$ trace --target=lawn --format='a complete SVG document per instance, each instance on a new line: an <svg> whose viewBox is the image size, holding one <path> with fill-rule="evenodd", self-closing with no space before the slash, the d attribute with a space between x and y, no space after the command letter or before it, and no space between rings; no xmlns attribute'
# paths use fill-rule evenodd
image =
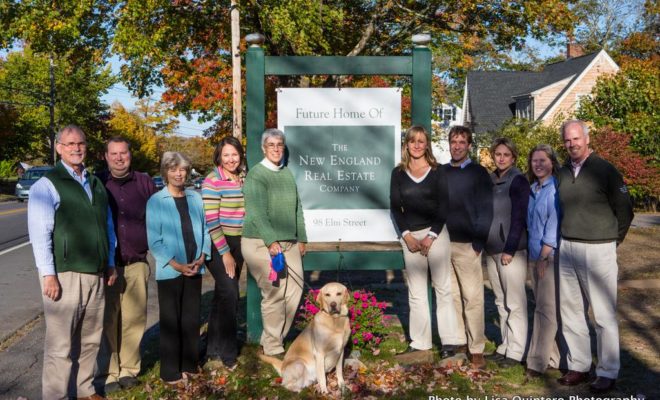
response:
<svg viewBox="0 0 660 400"><path fill-rule="evenodd" d="M387 301L391 306L387 311L391 318L387 329L388 333L377 355L367 352L360 352L358 366L345 368L346 389L342 394L337 386L334 373L329 374L328 382L332 397L350 399L372 399L384 397L400 399L426 399L433 394L437 398L482 398L496 396L512 399L516 396L533 397L561 397L567 399L572 395L591 398L587 384L566 388L555 383L561 372L556 370L549 371L545 377L525 382L523 365L505 369L490 361L484 371L471 369L466 366L440 367L436 342L433 352L421 358L417 363L404 362L394 354L405 348L408 314L406 290L399 272L395 272L394 280L388 279L384 272L355 273L344 272L340 273L324 273L320 277L306 273L306 280L316 288L328 281L339 280L354 289L365 287L375 292L379 300ZM280 385L280 379L271 366L260 361L256 356L258 345L243 344L237 370L230 372L224 369L205 371L173 388L164 386L158 377L158 334L157 326L145 335L143 373L140 378L144 385L128 391L114 393L109 398L118 399L271 399L325 398L311 387L298 394L289 392ZM643 396L647 399L660 399L660 358L658 352L660 341L660 289L646 290L619 290L619 313L621 340L621 371L616 390L606 396L611 397ZM619 249L620 277L627 279L659 278L660 251L657 240L658 228L634 228L630 233L626 241ZM486 323L489 342L486 350L491 353L499 339L499 330L492 292L486 288ZM245 322L242 314L240 335L245 339ZM210 293L203 297L203 308L209 307ZM529 313L534 312L531 291ZM293 331L288 338L289 343L297 333ZM595 350L595 336L592 330L593 346Z"/></svg>

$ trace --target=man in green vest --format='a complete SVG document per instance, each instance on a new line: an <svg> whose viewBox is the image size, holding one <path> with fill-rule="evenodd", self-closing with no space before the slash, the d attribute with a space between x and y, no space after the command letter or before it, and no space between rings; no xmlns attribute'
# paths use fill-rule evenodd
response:
<svg viewBox="0 0 660 400"><path fill-rule="evenodd" d="M54 168L31 187L28 208L28 227L43 294L44 314L46 325L42 379L42 399L66 399L70 397L81 399L103 399L95 391L92 382L95 363L101 339L105 303L104 298L104 278L112 286L116 278L114 263L115 236L105 188L99 179L84 169L84 162L87 147L85 136L79 127L70 125L58 132L56 139L56 149L61 158ZM74 360L78 364L73 377L72 368ZM76 387L75 393L68 393L68 387Z"/></svg>

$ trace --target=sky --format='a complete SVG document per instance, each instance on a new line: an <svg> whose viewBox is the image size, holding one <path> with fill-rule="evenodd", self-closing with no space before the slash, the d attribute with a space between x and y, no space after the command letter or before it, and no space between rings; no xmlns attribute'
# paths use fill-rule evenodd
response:
<svg viewBox="0 0 660 400"><path fill-rule="evenodd" d="M128 110L134 110L138 98L132 95L129 89L123 83L117 83L108 90L108 93L102 96L102 101L109 105L117 101L123 105ZM188 137L201 136L204 130L214 124L212 122L201 124L194 120L189 120L183 115L178 115L179 125L176 131L178 135ZM113 56L110 60L113 74L119 74L121 62L117 56ZM153 88L153 93L150 98L154 101L158 101L164 92L164 88L160 87Z"/></svg>

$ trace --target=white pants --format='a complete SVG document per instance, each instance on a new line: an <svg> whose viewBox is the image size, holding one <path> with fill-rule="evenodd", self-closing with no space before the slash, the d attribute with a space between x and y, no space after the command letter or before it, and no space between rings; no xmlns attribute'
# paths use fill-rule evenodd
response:
<svg viewBox="0 0 660 400"><path fill-rule="evenodd" d="M518 250L508 265L502 265L501 260L502 253L487 256L487 272L495 297L495 302L498 311L502 342L495 351L500 354L517 361L521 361L524 353L527 340L528 323L527 310L527 299L525 287L527 275L527 250Z"/></svg>
<svg viewBox="0 0 660 400"><path fill-rule="evenodd" d="M558 328L556 295L557 291L555 275L556 276L555 258L550 256L543 278L541 278L536 267L536 260L529 260L529 266L531 270L532 284L535 302L535 309L533 321L533 327L527 359L527 368L544 374L548 366L559 369L560 355L556 339Z"/></svg>
<svg viewBox="0 0 660 400"><path fill-rule="evenodd" d="M432 348L432 334L430 310L428 292L428 271L430 270L432 283L436 299L436 317L440 339L443 345L453 345L460 344L456 336L457 328L457 319L453 301L451 284L450 242L446 226L433 243L429 250L428 256L424 256L419 252L411 253L401 238L405 263L410 312L410 327L411 347L421 350L426 350ZM427 228L422 230L410 232L416 240L423 240L431 228Z"/></svg>
<svg viewBox="0 0 660 400"><path fill-rule="evenodd" d="M563 334L568 347L568 366L570 370L585 372L589 371L592 361L589 331L586 318L586 311L589 305L592 307L597 337L597 352L598 362L596 370L597 376L616 379L618 375L620 364L618 324L616 314L618 268L615 242L599 244L576 242L563 239L560 246L559 259L559 300Z"/></svg>

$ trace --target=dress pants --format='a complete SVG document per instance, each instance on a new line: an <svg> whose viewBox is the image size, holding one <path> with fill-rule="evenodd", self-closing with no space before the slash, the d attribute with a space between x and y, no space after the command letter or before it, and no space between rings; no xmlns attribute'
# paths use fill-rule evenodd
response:
<svg viewBox="0 0 660 400"><path fill-rule="evenodd" d="M535 308L533 320L533 327L527 359L527 368L541 373L545 372L548 366L559 368L560 356L557 340L558 326L558 310L556 301L558 289L556 283L557 268L555 264L556 259L550 255L543 279L539 276L535 260L529 260L529 266L532 270L531 274L533 291L535 300Z"/></svg>
<svg viewBox="0 0 660 400"><path fill-rule="evenodd" d="M518 250L508 265L502 265L501 260L502 253L487 256L487 272L495 297L495 302L498 311L502 342L495 351L500 354L517 361L521 361L526 348L528 327L526 284L527 272L527 250Z"/></svg>
<svg viewBox="0 0 660 400"><path fill-rule="evenodd" d="M465 243L451 242L452 284L452 291L457 317L457 335L459 344L467 344L469 352L473 354L483 354L486 340L485 333L484 294L483 275L481 261L481 253L477 254L472 247L472 243Z"/></svg>
<svg viewBox="0 0 660 400"><path fill-rule="evenodd" d="M145 262L137 262L125 266L123 275L119 277L113 286L106 286L106 293L104 327L104 337L99 355L97 376L106 384L116 382L123 377L135 377L139 374L141 366L140 345L146 326L147 314L147 289L150 272L149 265Z"/></svg>
<svg viewBox="0 0 660 400"><path fill-rule="evenodd" d="M410 313L410 328L411 347L420 350L426 350L432 348L432 334L430 308L428 294L428 275L430 270L432 284L434 289L436 300L436 317L440 339L443 345L454 345L459 343L456 335L457 323L456 312L454 307L451 286L450 245L448 231L445 227L440 234L434 241L427 256L423 256L420 252L410 253L403 239L401 239L405 264ZM411 232L415 239L420 240L424 239L430 230L429 228Z"/></svg>
<svg viewBox="0 0 660 400"><path fill-rule="evenodd" d="M613 379L617 378L620 366L618 323L616 313L618 268L615 242L601 243L586 243L562 239L559 256L559 300L563 334L568 348L568 366L570 370L585 372L590 370L592 359L589 331L585 311L590 304L593 312L597 339L597 351L598 363L596 369L597 376Z"/></svg>
<svg viewBox="0 0 660 400"><path fill-rule="evenodd" d="M158 291L160 326L160 356L161 360L160 377L166 381L175 381L181 378L183 372L196 373L199 365L199 340L202 275L199 274L191 277L181 276L171 279L157 281Z"/></svg>
<svg viewBox="0 0 660 400"><path fill-rule="evenodd" d="M208 269L214 277L215 282L214 295L209 314L207 340L207 359L220 359L226 365L233 365L236 361L238 354L237 327L237 319L239 295L239 282L243 261L241 250L241 236L225 236L232 255L236 263L236 269L234 279L230 278L226 273L222 258L214 244L211 252L213 257L207 264Z"/></svg>
<svg viewBox="0 0 660 400"><path fill-rule="evenodd" d="M92 274L73 272L62 272L57 274L61 289L61 297L54 301L42 294L46 327L42 379L42 396L43 400L66 399L71 397L84 397L93 395L95 391L93 385L94 369L102 335L104 308L104 284L102 274ZM75 388L74 393L68 393L68 388ZM40 280L43 294L43 276Z"/></svg>
<svg viewBox="0 0 660 400"><path fill-rule="evenodd" d="M268 279L271 268L270 264L271 258L263 239L249 238L243 237L241 241L242 254L244 255L248 270L255 280L261 291L262 298L261 307L263 330L260 341L266 355L274 355L284 352L283 340L292 326L300 301L304 285L302 259L298 246L296 242L280 241L288 270L286 269L280 272L277 279L274 283Z"/></svg>

